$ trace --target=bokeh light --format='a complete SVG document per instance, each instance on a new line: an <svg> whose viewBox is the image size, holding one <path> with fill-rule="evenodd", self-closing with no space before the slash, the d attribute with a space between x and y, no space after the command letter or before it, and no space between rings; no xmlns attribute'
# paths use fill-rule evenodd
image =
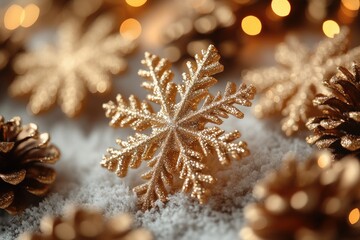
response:
<svg viewBox="0 0 360 240"><path fill-rule="evenodd" d="M360 6L360 0L342 0L341 2L343 6L349 10L354 11L355 11L359 10Z"/></svg>
<svg viewBox="0 0 360 240"><path fill-rule="evenodd" d="M138 38L141 35L142 29L140 22L133 18L129 18L122 23L120 27L120 33L123 38L130 40L134 40Z"/></svg>
<svg viewBox="0 0 360 240"><path fill-rule="evenodd" d="M289 1L285 0L272 0L271 5L271 7L274 13L279 16L282 17L288 16L290 13L291 9L291 5L290 5Z"/></svg>
<svg viewBox="0 0 360 240"><path fill-rule="evenodd" d="M23 9L23 13L24 17L22 21L21 26L26 28L32 26L37 20L39 16L40 12L40 10L38 6L34 4L29 4Z"/></svg>
<svg viewBox="0 0 360 240"><path fill-rule="evenodd" d="M4 24L5 28L9 30L13 30L19 27L21 23L22 13L23 15L23 9L21 6L14 4L9 7L5 13L4 18Z"/></svg>
<svg viewBox="0 0 360 240"><path fill-rule="evenodd" d="M360 212L358 208L354 208L349 214L348 219L350 223L351 224L353 225L359 222L360 218Z"/></svg>
<svg viewBox="0 0 360 240"><path fill-rule="evenodd" d="M337 34L340 33L340 28L337 22L336 22L332 20L327 20L323 23L322 28L324 33L327 37L332 38Z"/></svg>
<svg viewBox="0 0 360 240"><path fill-rule="evenodd" d="M143 5L148 1L146 0L126 0L126 3L131 6L134 7L139 7Z"/></svg>
<svg viewBox="0 0 360 240"><path fill-rule="evenodd" d="M244 18L241 23L242 30L247 34L253 36L257 35L261 32L262 26L261 21L256 17L251 15Z"/></svg>
<svg viewBox="0 0 360 240"><path fill-rule="evenodd" d="M331 161L332 161L330 156L327 154L322 154L318 157L317 162L317 163L320 168L324 168L328 167L331 163Z"/></svg>
<svg viewBox="0 0 360 240"><path fill-rule="evenodd" d="M6 29L10 30L14 30L20 27L21 26L26 28L31 26L36 22L38 18L40 13L40 9L37 5L33 4L29 4L24 8L18 5L14 4L13 3L6 11L4 15L4 25Z"/></svg>

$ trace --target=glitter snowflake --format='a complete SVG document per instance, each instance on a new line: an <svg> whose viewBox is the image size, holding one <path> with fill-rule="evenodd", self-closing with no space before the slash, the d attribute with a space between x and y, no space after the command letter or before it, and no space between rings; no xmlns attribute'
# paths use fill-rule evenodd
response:
<svg viewBox="0 0 360 240"><path fill-rule="evenodd" d="M216 171L215 163L228 164L232 158L241 159L249 154L246 143L241 141L233 142L240 137L240 133L236 131L228 133L216 126L207 127L207 122L218 126L223 122L222 118L226 118L231 115L242 119L243 113L233 105L250 106L256 90L253 86L241 85L238 89L234 83L228 83L223 96L220 92L214 96L209 93L209 88L217 82L213 75L222 71L223 67L219 62L220 57L214 46L210 45L208 49L195 56L196 63L187 62L188 73L184 73L182 84L174 83L169 61L145 52L145 58L142 62L149 70L139 70L139 75L145 79L142 86L150 92L146 101L140 102L135 96L131 96L127 102L121 95L117 96L116 103L111 101L104 105L107 117L111 119L110 125L114 127L130 127L137 131L152 130L150 134L142 134L138 133L129 137L127 141L117 140L120 149L109 148L101 163L105 167L114 172L120 177L125 177L129 168L138 168L143 161L148 161L149 170L141 176L146 182L134 188L139 198L139 202L143 210L150 208L158 198L165 203L169 192L178 191L182 187L182 191L189 192L202 203L206 201L211 185L215 180L210 171ZM156 114L149 102L159 104L161 108ZM180 100L176 101L177 95Z"/></svg>
<svg viewBox="0 0 360 240"><path fill-rule="evenodd" d="M42 50L26 53L18 57L14 66L16 70L20 75L12 84L9 89L11 96L25 96L30 95L29 106L30 111L35 114L48 110L57 100L62 110L67 116L72 117L79 113L82 108L87 92L96 93L103 93L108 91L111 87L111 75L119 73L125 69L127 65L123 57L134 49L135 44L120 37L119 34L110 34L113 22L111 17L104 16L97 19L87 31L82 34L80 21L73 19L69 20L60 26L58 33L58 41L56 46L48 46Z"/></svg>
<svg viewBox="0 0 360 240"><path fill-rule="evenodd" d="M295 38L291 38L288 43L281 44L278 48L275 55L276 61L283 66L252 70L244 73L243 78L244 82L254 84L262 95L258 104L254 107L255 113L258 117L265 117L279 113L284 117L282 121L282 129L288 136L298 131L311 116L314 109L312 101L317 93L326 93L326 89L322 83L324 79L329 78L339 65L349 66L353 60L360 58L360 46L347 52L349 31L346 27L332 39L328 39L321 41L313 53L308 49Z"/></svg>

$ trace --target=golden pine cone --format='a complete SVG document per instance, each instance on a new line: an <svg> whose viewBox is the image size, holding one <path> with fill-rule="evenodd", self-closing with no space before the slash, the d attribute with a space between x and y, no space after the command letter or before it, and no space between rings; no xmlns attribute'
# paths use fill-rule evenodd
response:
<svg viewBox="0 0 360 240"><path fill-rule="evenodd" d="M66 214L63 218L57 217L45 217L41 220L40 227L41 233L26 233L20 236L20 240L97 240L152 240L153 238L151 233L147 230L142 228L136 229L133 228L133 218L128 214L122 214L106 220L101 212L94 210L79 208L74 208Z"/></svg>
<svg viewBox="0 0 360 240"><path fill-rule="evenodd" d="M48 192L50 185L54 182L56 175L55 171L44 164L54 163L60 158L60 153L57 147L49 143L50 139L48 132L40 134L36 125L32 123L22 126L20 117L15 117L6 122L4 118L0 115L0 204L0 208L11 214L19 213L28 204L27 200L33 195L38 196L43 196Z"/></svg>
<svg viewBox="0 0 360 240"><path fill-rule="evenodd" d="M254 194L259 202L248 205L245 209L245 217L248 223L240 232L240 236L245 240L337 240L360 239L360 162L355 158L349 157L337 162L332 162L331 154L324 152L301 163L296 161L294 157L288 157L280 169L270 174L254 187Z"/></svg>
<svg viewBox="0 0 360 240"><path fill-rule="evenodd" d="M313 102L315 106L319 106L322 110L323 115L309 119L306 125L309 130L313 131L313 135L307 137L306 141L310 144L314 144L321 149L328 149L334 154L337 159L349 154L353 154L360 158L360 73L360 67L354 62L352 65L352 72L342 66L338 68L338 73L329 80L324 82L325 86L330 89L331 93L329 96L321 95L321 94L316 97Z"/></svg>

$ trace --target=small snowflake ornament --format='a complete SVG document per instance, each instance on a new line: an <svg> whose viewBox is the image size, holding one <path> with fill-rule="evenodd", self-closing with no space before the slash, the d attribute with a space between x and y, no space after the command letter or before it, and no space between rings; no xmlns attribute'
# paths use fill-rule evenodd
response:
<svg viewBox="0 0 360 240"><path fill-rule="evenodd" d="M316 94L328 92L322 83L322 80L329 78L334 71L336 71L336 67L342 65L348 68L353 60L360 58L360 47L347 51L349 43L349 28L343 28L341 32L332 39L326 39L320 42L316 49L312 52L296 39L292 38L286 43L280 45L277 50L275 56L276 60L281 66L259 69L248 71L243 75L244 82L254 84L262 95L261 96L259 102L254 109L257 116L261 118L280 113L283 117L282 124L282 129L287 136L292 135L305 125L308 119L312 116L314 109L312 102Z"/></svg>
<svg viewBox="0 0 360 240"><path fill-rule="evenodd" d="M228 133L216 126L208 127L207 122L217 126L223 122L222 118L227 118L230 114L240 119L244 115L234 104L250 107L255 93L255 87L242 84L238 89L234 83L227 84L224 94L218 93L214 96L209 93L209 88L217 82L213 75L222 71L223 67L219 62L220 57L214 46L210 45L207 50L203 50L201 54L195 56L196 63L187 62L188 72L183 74L183 80L181 84L174 83L169 61L158 57L149 53L145 53L145 58L142 62L149 70L139 70L139 75L145 79L142 86L151 93L147 96L148 101L140 101L133 95L126 101L121 95L117 96L116 102L111 101L104 105L107 117L111 118L110 125L114 127L130 127L139 132L151 129L150 134L138 133L124 141L119 139L117 143L120 147L119 149L109 148L101 163L102 166L114 172L120 177L125 177L129 168L138 168L144 160L151 169L141 176L146 182L134 188L134 192L138 195L142 210L150 209L158 199L165 202L170 192L178 191L191 192L191 196L198 199L200 203L205 202L209 194L210 186L215 180L211 173L214 169L214 162L218 162L224 165L229 163L231 158L240 159L248 155L249 151L245 142L233 142L241 136L238 130ZM151 102L160 105L160 110L156 113L151 106Z"/></svg>
<svg viewBox="0 0 360 240"><path fill-rule="evenodd" d="M71 19L62 24L58 31L58 41L56 46L49 46L39 51L35 51L24 54L18 57L15 63L15 69L20 76L13 82L9 89L10 95L17 97L30 95L29 106L29 110L34 114L38 114L47 110L58 102L63 112L69 117L74 117L80 112L88 92L93 93L105 93L111 89L111 75L117 74L121 72L126 68L127 64L123 57L134 49L136 43L121 38L119 34L111 34L112 26L115 22L107 15L98 18L89 28L84 34L81 30L81 24L79 20Z"/></svg>

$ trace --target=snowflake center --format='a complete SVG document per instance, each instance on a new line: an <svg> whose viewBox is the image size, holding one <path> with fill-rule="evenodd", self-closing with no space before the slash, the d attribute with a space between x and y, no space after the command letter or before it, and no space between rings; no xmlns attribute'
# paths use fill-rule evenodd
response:
<svg viewBox="0 0 360 240"><path fill-rule="evenodd" d="M78 59L73 56L69 54L65 54L62 59L59 63L58 68L61 73L65 73L66 74L71 72L75 69L78 64Z"/></svg>
<svg viewBox="0 0 360 240"><path fill-rule="evenodd" d="M301 84L302 84L305 82L312 83L313 85L317 85L317 83L322 84L322 82L321 81L317 81L317 79L322 79L322 77L324 74L324 68L319 66L315 66L307 63L303 65L297 69L292 73L293 77L295 74L295 79L298 79ZM300 75L302 77L297 77Z"/></svg>
<svg viewBox="0 0 360 240"><path fill-rule="evenodd" d="M169 119L168 124L169 127L171 131L176 131L178 127L179 127L177 122L172 119Z"/></svg>
<svg viewBox="0 0 360 240"><path fill-rule="evenodd" d="M82 65L82 63L86 61L87 57L86 52L83 47L76 52L64 52L62 55L61 60L59 63L58 67L60 72L63 73L67 74L72 73Z"/></svg>

